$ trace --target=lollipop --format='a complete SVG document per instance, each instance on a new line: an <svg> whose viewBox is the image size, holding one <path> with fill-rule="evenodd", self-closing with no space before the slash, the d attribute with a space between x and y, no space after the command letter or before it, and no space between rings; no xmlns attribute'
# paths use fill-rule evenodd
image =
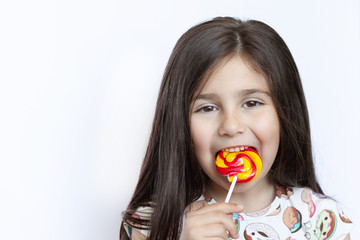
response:
<svg viewBox="0 0 360 240"><path fill-rule="evenodd" d="M257 178L260 173L262 169L262 162L260 157L256 151L250 147L246 149L239 152L232 152L222 151L218 153L217 157L215 162L217 170L220 174L228 176L228 181L232 183L228 193L228 195L225 201L226 203L230 197L236 182L241 183L246 183L252 181Z"/></svg>
<svg viewBox="0 0 360 240"><path fill-rule="evenodd" d="M227 175L229 182L233 182L234 176L237 176L237 183L244 183L249 182L255 179L260 173L262 169L262 162L260 157L256 151L250 148L246 149L246 150L238 152L230 152L222 151L218 153L215 164L217 169L219 173L223 175Z"/></svg>

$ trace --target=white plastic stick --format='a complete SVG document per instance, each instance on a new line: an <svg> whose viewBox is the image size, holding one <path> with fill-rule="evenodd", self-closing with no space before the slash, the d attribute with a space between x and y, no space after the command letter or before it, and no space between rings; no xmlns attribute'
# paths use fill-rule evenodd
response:
<svg viewBox="0 0 360 240"><path fill-rule="evenodd" d="M235 186L237 180L237 176L235 175L232 182L227 195L225 201L225 203L228 203L229 201Z"/></svg>

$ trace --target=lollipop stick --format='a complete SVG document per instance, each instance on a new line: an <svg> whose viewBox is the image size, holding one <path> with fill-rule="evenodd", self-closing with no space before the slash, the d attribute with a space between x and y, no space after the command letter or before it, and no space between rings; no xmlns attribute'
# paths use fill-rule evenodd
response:
<svg viewBox="0 0 360 240"><path fill-rule="evenodd" d="M232 182L227 195L225 201L225 203L228 203L229 201L235 186L237 180L237 176L235 175Z"/></svg>

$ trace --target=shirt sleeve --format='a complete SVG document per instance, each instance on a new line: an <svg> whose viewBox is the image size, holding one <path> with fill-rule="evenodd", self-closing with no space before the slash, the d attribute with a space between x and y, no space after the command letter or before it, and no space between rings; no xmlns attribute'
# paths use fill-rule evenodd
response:
<svg viewBox="0 0 360 240"><path fill-rule="evenodd" d="M132 240L145 240L147 237L148 232L147 230L143 230L135 228L132 227L126 224L123 225L123 226L125 229L129 238Z"/></svg>
<svg viewBox="0 0 360 240"><path fill-rule="evenodd" d="M146 228L146 226L142 226L140 225L137 227L133 227L125 223L124 223L123 227L124 227L130 239L135 240L141 240L145 239L150 235L150 231L143 228ZM133 216L133 217L138 218L144 220L150 220L151 216L151 215L153 212L153 208L149 207L139 207Z"/></svg>
<svg viewBox="0 0 360 240"><path fill-rule="evenodd" d="M337 239L341 240L345 238L350 232L353 225L352 221L346 216L342 209L336 201L332 199L327 197L314 194L313 197L315 204L315 213L314 217L316 217L316 224L315 229L313 229L315 233L319 239Z"/></svg>

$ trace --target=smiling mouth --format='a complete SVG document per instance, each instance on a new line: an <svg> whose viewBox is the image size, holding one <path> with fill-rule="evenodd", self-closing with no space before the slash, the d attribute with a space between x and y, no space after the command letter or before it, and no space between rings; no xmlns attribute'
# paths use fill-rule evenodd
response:
<svg viewBox="0 0 360 240"><path fill-rule="evenodd" d="M216 158L220 152L230 152L228 153L236 152L247 151L245 150L251 149L257 152L256 148L251 146L236 146L234 147L229 147L219 150L221 151L216 152L215 157Z"/></svg>

